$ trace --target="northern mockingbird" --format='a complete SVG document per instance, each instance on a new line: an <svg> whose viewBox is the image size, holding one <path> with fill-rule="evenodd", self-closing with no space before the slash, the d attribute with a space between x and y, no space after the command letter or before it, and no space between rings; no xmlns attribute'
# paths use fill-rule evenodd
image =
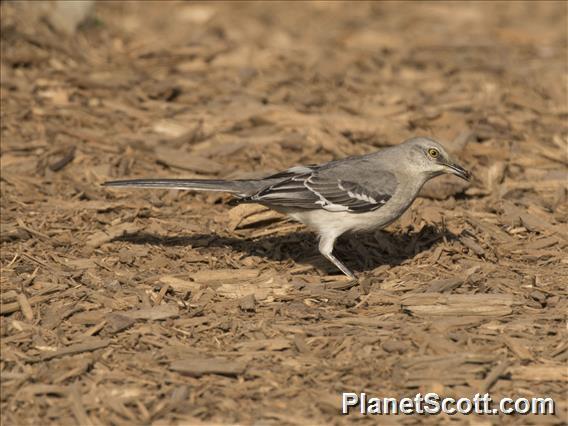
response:
<svg viewBox="0 0 568 426"><path fill-rule="evenodd" d="M355 279L354 274L340 261L333 254L334 243L339 236L348 232L365 231L382 228L399 218L415 199L423 185L431 178L444 174L453 174L466 180L470 179L470 173L451 159L442 145L433 139L418 136L395 146L386 148L370 154L351 157L318 165L299 166L259 179L233 180L167 179L139 179L112 181L102 184L108 187L158 188L224 192L232 194L238 203L259 203L286 214L313 229L319 235L319 252L349 277Z"/></svg>

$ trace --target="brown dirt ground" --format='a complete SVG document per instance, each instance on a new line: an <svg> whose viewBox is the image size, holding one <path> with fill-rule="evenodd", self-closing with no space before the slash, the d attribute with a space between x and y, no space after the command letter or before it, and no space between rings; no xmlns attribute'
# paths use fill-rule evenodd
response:
<svg viewBox="0 0 568 426"><path fill-rule="evenodd" d="M43 20L32 23L16 4L2 2L1 240L1 404L3 425L50 424L331 424L377 422L377 418L339 416L341 391L364 391L373 396L410 396L427 390L455 398L488 391L493 397L550 396L557 400L556 416L470 417L393 417L378 419L392 424L449 423L562 424L566 417L568 339L566 329L568 260L567 191L567 3L249 3L102 3L74 36L60 36ZM99 186L105 179L122 177L243 176L367 152L414 135L430 135L442 140L476 175L469 187L450 177L431 184L400 221L382 232L343 240L338 254L364 278L357 286L344 281L317 253L314 237L300 226L256 206L230 208L227 196L166 191L110 191Z"/></svg>

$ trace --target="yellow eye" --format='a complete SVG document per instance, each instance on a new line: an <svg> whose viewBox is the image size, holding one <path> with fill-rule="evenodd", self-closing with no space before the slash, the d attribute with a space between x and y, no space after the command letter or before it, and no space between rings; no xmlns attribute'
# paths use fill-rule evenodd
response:
<svg viewBox="0 0 568 426"><path fill-rule="evenodd" d="M434 148L430 148L429 150L428 148L428 155L433 158L435 159L438 158L439 155L439 151L438 150Z"/></svg>

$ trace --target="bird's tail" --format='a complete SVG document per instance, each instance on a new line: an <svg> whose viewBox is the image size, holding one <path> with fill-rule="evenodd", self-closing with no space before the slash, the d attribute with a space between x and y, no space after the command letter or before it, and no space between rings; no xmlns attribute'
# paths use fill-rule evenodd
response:
<svg viewBox="0 0 568 426"><path fill-rule="evenodd" d="M194 179L133 179L131 180L124 180L110 181L103 183L103 186L119 188L126 187L144 188L165 189L176 189L198 191L224 192L234 194L238 196L247 196L249 192L254 186L252 181L238 181L216 180Z"/></svg>

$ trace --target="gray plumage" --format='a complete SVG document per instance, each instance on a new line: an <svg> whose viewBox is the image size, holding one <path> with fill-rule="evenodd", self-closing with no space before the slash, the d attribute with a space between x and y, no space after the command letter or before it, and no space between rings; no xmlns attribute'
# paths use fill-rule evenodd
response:
<svg viewBox="0 0 568 426"><path fill-rule="evenodd" d="M412 138L398 145L365 155L352 157L313 166L298 166L261 179L235 180L166 179L138 179L106 182L103 186L118 187L159 188L225 192L233 194L238 202L260 203L288 215L312 228L319 236L319 251L348 276L354 279L354 274L332 254L335 240L344 233L383 228L400 217L416 198L421 188L429 179L442 174L451 173L468 180L471 174L453 161L440 143L428 138Z"/></svg>

